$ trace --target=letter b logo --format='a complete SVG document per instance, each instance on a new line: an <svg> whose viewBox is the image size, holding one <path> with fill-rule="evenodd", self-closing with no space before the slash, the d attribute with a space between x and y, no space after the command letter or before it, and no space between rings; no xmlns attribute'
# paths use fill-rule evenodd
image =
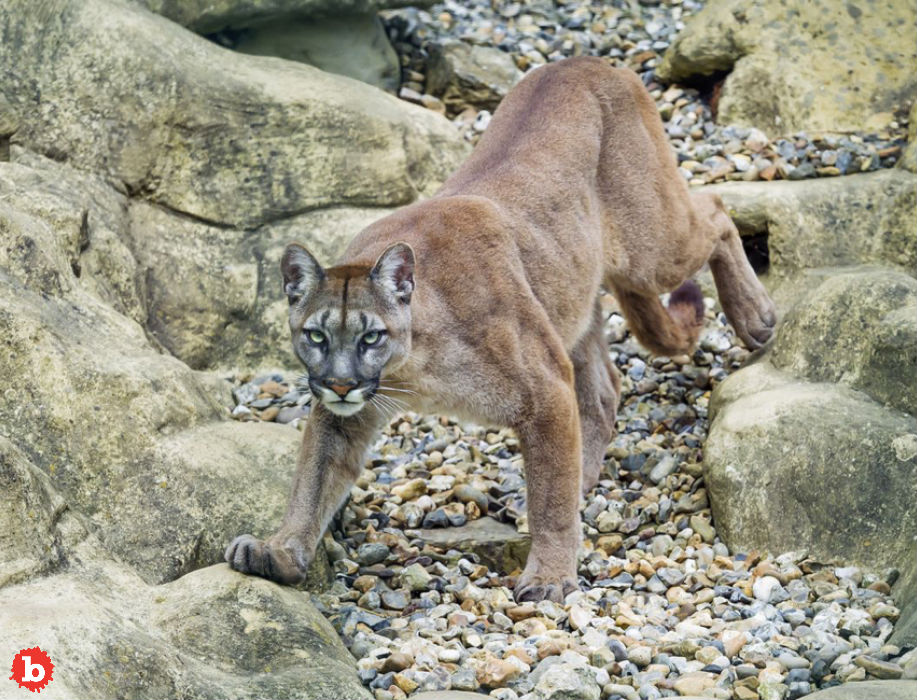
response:
<svg viewBox="0 0 917 700"><path fill-rule="evenodd" d="M24 655L22 658L24 670L24 675L21 681L36 682L40 682L45 677L45 668L40 664L31 664L31 656Z"/></svg>
<svg viewBox="0 0 917 700"><path fill-rule="evenodd" d="M47 654L37 646L35 647L21 650L13 659L11 680L15 681L20 687L33 692L40 692L53 678L53 672L54 666Z"/></svg>

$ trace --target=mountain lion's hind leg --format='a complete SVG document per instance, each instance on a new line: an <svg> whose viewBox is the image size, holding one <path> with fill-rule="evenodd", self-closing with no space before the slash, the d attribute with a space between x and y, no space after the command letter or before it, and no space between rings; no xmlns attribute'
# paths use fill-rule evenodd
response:
<svg viewBox="0 0 917 700"><path fill-rule="evenodd" d="M764 345L772 336L777 319L775 307L766 290L758 279L745 254L738 231L726 211L719 197L708 193L692 193L693 204L700 220L710 225L709 234L713 238L714 246L709 262L722 308L733 328L749 349L754 350Z"/></svg>
<svg viewBox="0 0 917 700"><path fill-rule="evenodd" d="M620 394L620 378L609 357L603 331L603 317L600 305L596 302L592 323L588 331L579 341L571 354L574 369L576 390L582 439L582 488L584 495L598 482L606 449L614 434L617 406Z"/></svg>
<svg viewBox="0 0 917 700"><path fill-rule="evenodd" d="M350 417L335 416L316 400L307 422L287 512L277 533L263 541L249 535L240 535L226 548L225 557L231 568L246 574L255 575L288 584L301 582L304 578L317 544L335 511L340 506L363 467L367 447L385 418L373 405Z"/></svg>

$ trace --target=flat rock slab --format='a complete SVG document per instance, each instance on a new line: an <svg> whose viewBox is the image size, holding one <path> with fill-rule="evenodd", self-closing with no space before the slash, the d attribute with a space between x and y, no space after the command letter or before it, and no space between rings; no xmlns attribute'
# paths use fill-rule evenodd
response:
<svg viewBox="0 0 917 700"><path fill-rule="evenodd" d="M913 234L913 213L917 205L917 177L903 168L873 173L815 180L768 182L732 182L713 185L703 190L720 195L742 235L766 234L769 248L769 274L783 278L811 268L849 265L876 264L896 266L912 273L917 267L917 239Z"/></svg>
<svg viewBox="0 0 917 700"><path fill-rule="evenodd" d="M485 516L460 527L420 530L420 535L426 543L445 549L453 549L476 554L484 564L493 569L507 573L524 566L531 544L530 535L518 532L513 526Z"/></svg>
<svg viewBox="0 0 917 700"><path fill-rule="evenodd" d="M804 696L803 700L914 700L917 696L917 681L887 680L889 681L869 681L849 683L822 690L809 695Z"/></svg>

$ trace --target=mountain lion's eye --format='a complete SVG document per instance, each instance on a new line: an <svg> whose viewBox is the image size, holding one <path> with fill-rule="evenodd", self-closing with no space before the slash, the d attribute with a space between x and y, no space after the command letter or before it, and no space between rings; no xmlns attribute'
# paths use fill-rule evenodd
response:
<svg viewBox="0 0 917 700"><path fill-rule="evenodd" d="M317 345L322 344L325 340L325 335L321 331L315 330L309 330L308 333L308 337L311 342Z"/></svg>
<svg viewBox="0 0 917 700"><path fill-rule="evenodd" d="M362 341L364 344L369 346L374 345L381 339L381 335L378 331L372 331L367 333L362 337Z"/></svg>

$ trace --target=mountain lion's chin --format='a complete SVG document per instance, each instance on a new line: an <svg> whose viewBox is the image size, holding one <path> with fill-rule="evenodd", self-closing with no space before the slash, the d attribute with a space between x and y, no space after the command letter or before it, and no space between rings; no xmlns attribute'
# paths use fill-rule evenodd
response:
<svg viewBox="0 0 917 700"><path fill-rule="evenodd" d="M338 401L336 402L323 402L323 405L330 411L336 415L341 416L351 416L357 413L366 403L362 401L358 403L342 401Z"/></svg>

